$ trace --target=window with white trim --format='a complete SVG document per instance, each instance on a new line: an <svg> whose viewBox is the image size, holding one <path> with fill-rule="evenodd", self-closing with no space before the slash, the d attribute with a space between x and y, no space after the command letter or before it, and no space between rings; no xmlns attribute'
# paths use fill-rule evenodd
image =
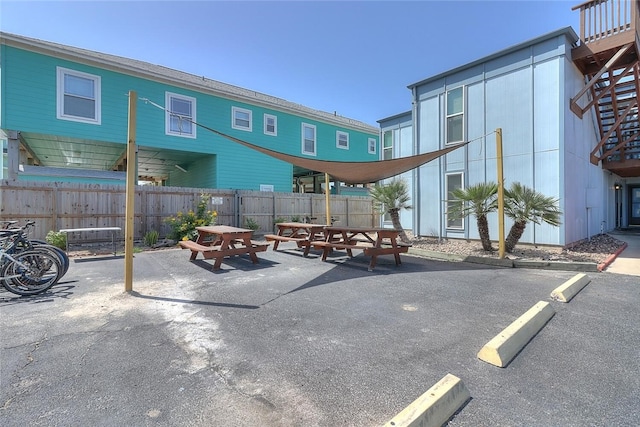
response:
<svg viewBox="0 0 640 427"><path fill-rule="evenodd" d="M446 100L447 104L446 127L446 143L448 144L462 142L464 141L464 92L463 87L458 87L458 88L447 91Z"/></svg>
<svg viewBox="0 0 640 427"><path fill-rule="evenodd" d="M377 145L377 140L374 138L368 138L368 153L371 154L376 154L377 150L376 151Z"/></svg>
<svg viewBox="0 0 640 427"><path fill-rule="evenodd" d="M172 135L192 138L196 138L196 127L194 123L196 120L196 99L189 96L166 92L165 104L167 109L165 122L166 126L165 131L167 135Z"/></svg>
<svg viewBox="0 0 640 427"><path fill-rule="evenodd" d="M393 132L391 131L385 131L383 135L383 155L382 159L384 160L388 160L393 158Z"/></svg>
<svg viewBox="0 0 640 427"><path fill-rule="evenodd" d="M345 132L341 131L336 131L336 147L342 149L349 149L349 134Z"/></svg>
<svg viewBox="0 0 640 427"><path fill-rule="evenodd" d="M101 77L81 72L60 67L57 67L57 118L60 119L76 121L95 124L101 124Z"/></svg>
<svg viewBox="0 0 640 427"><path fill-rule="evenodd" d="M250 110L237 107L232 107L232 128L235 129L247 131L252 131L252 111Z"/></svg>
<svg viewBox="0 0 640 427"><path fill-rule="evenodd" d="M446 202L447 209L446 218L446 228L462 230L464 229L464 223L462 218L455 218L449 217L448 213L456 206L458 206L464 202L453 196L452 192L456 189L463 188L463 174L461 173L446 174L446 195L447 193Z"/></svg>
<svg viewBox="0 0 640 427"><path fill-rule="evenodd" d="M277 136L277 116L268 114L264 114L264 134L268 135Z"/></svg>
<svg viewBox="0 0 640 427"><path fill-rule="evenodd" d="M317 126L305 123L302 123L302 153L315 156L316 154L316 127Z"/></svg>

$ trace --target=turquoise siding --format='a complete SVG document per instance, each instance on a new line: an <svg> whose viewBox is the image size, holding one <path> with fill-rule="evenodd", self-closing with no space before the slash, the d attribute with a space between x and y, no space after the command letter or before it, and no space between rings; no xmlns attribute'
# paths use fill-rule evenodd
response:
<svg viewBox="0 0 640 427"><path fill-rule="evenodd" d="M196 121L206 126L266 148L302 157L301 123L316 125L316 159L355 161L377 160L378 154L368 154L368 138L378 139L377 132L368 133L260 106L228 99L147 79L28 51L1 44L2 85L1 128L91 140L126 144L128 119L128 91L135 90L139 98L146 98L160 105L165 105L165 91L196 98ZM260 184L273 184L275 191L291 191L292 168L290 164L269 157L228 140L200 127L196 128L196 138L165 135L165 112L144 101L138 101L137 111L136 142L141 146L184 151L204 154L201 159L189 165L182 165L191 172L187 174L177 170L171 173L168 180L169 185L199 186L213 188L258 189ZM58 66L101 77L101 124L97 125L56 119L56 70ZM252 110L252 133L231 128L233 106ZM277 116L277 136L263 134L264 113ZM336 149L336 134L337 130L349 133L349 150Z"/></svg>

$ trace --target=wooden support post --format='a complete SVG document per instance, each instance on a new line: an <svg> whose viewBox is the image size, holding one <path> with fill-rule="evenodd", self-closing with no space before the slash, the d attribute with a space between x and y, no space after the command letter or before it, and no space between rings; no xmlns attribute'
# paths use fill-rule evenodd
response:
<svg viewBox="0 0 640 427"><path fill-rule="evenodd" d="M325 199L326 221L326 225L329 226L331 225L330 202L330 189L329 174L325 172Z"/></svg>
<svg viewBox="0 0 640 427"><path fill-rule="evenodd" d="M502 128L496 128L496 143L497 165L498 202L498 223L499 245L499 259L504 259L505 255L505 246L504 207L504 188L503 165L502 140Z"/></svg>
<svg viewBox="0 0 640 427"><path fill-rule="evenodd" d="M133 268L133 249L135 204L135 186L137 179L136 137L136 115L137 95L135 91L129 91L129 110L127 156L126 185L125 228L125 292L132 292Z"/></svg>

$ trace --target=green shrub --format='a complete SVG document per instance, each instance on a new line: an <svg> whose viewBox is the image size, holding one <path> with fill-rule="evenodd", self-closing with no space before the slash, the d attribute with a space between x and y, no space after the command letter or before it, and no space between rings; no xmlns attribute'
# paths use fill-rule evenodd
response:
<svg viewBox="0 0 640 427"><path fill-rule="evenodd" d="M45 239L48 243L61 249L66 250L67 234L62 232L59 232L51 230L46 235Z"/></svg>
<svg viewBox="0 0 640 427"><path fill-rule="evenodd" d="M158 231L154 230L151 230L144 235L144 242L146 246L151 247L152 247L157 243L159 235Z"/></svg>
<svg viewBox="0 0 640 427"><path fill-rule="evenodd" d="M247 228L252 230L255 231L259 229L260 227L259 225L254 219L250 218L246 217L248 218L245 218L245 223Z"/></svg>
<svg viewBox="0 0 640 427"><path fill-rule="evenodd" d="M195 240L197 233L196 227L201 226L215 225L217 217L217 212L207 210L209 196L201 193L200 200L196 206L195 211L191 210L186 213L179 212L174 216L170 217L165 220L169 225L171 230L167 237L174 240Z"/></svg>
<svg viewBox="0 0 640 427"><path fill-rule="evenodd" d="M276 224L281 223L288 222L287 218L283 217L277 217L276 219L275 217L274 224Z"/></svg>
<svg viewBox="0 0 640 427"><path fill-rule="evenodd" d="M300 217L301 216L292 216L291 218L291 222L301 222Z"/></svg>

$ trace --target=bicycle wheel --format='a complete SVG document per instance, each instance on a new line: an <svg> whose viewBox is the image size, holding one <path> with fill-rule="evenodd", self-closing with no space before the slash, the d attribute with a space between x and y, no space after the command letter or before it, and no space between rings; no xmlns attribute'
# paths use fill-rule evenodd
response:
<svg viewBox="0 0 640 427"><path fill-rule="evenodd" d="M65 251L55 246L51 245L47 243L41 243L40 241L30 240L34 250L45 250L50 252L57 257L61 265L62 269L61 277L65 275L69 269L70 263L68 256Z"/></svg>
<svg viewBox="0 0 640 427"><path fill-rule="evenodd" d="M2 268L0 274L0 278L4 287L11 292L20 295L34 295L45 291L55 284L61 276L62 268L56 256L48 252L34 250L20 253L12 257L16 260L7 262Z"/></svg>

